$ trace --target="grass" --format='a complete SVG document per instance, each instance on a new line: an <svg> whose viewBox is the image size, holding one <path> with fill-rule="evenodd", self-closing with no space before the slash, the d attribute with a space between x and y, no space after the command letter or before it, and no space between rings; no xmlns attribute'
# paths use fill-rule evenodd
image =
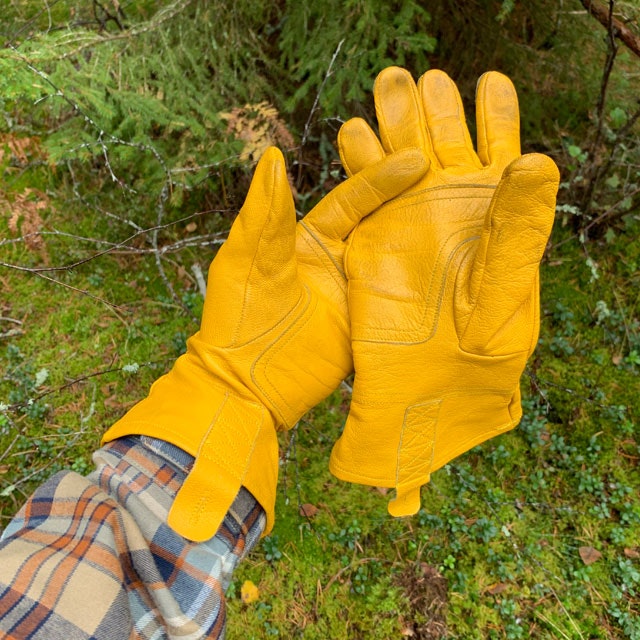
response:
<svg viewBox="0 0 640 640"><path fill-rule="evenodd" d="M640 311L638 269L637 221L631 220L625 233L583 246L559 225L543 268L541 343L523 378L525 416L517 430L485 443L436 473L423 493L423 509L414 517L395 521L386 514L387 498L375 489L342 483L329 474L326 461L348 411L349 391L341 388L303 419L293 434L282 438L283 459L275 530L237 571L229 593L229 638L494 638L640 639L640 449L638 396L640 367ZM204 268L212 256L211 247L186 246L168 256L161 276L146 234L126 249L108 253L71 269L47 273L61 285L12 267L1 267L0 348L0 527L4 525L37 484L57 469L71 468L85 474L102 432L148 390L152 381L168 368L196 327L202 301L190 267L196 262ZM26 241L0 244L0 262L16 265L71 264L96 251L96 243L78 241L77 235L114 242L131 234L128 226L78 202L59 182L53 190L47 170L36 167L29 173L7 172L6 192L21 193L29 183L50 194L40 227L56 234L45 236L46 248L30 247ZM223 214L198 216L196 230L177 219L159 235L161 247L200 234L222 234L230 222ZM258 600L244 605L239 592L246 579L259 587ZM0 219L0 237L17 240L5 216ZM138 220L150 215L134 202L127 216ZM168 280L178 295L177 301L167 291Z"/></svg>
<svg viewBox="0 0 640 640"><path fill-rule="evenodd" d="M527 146L556 152L563 162L563 205L542 270L542 327L539 346L523 378L524 418L518 428L473 450L436 473L423 492L423 509L414 517L395 521L386 514L387 497L375 489L342 483L328 474L327 459L348 412L349 394L343 387L305 417L293 433L282 437L282 461L275 529L237 570L228 594L229 638L433 639L640 639L640 269L639 219L636 195L612 206L620 193L634 193L638 183L637 146L628 130L598 201L599 212L610 210L605 236L583 243L568 230L580 212L569 192L580 193L582 173L606 160L605 148L592 158L588 153L605 44L601 27L563 10L543 43L546 27L515 7L513 13L517 65ZM132 58L131 80L108 67L96 93L83 95L84 84L74 77L68 92L95 120L88 126L83 114L56 102L55 91L44 102L32 76L6 65L1 106L5 120L0 142L0 529L5 526L36 485L60 468L86 473L103 431L145 394L154 380L167 370L197 326L202 303L192 266L205 270L249 182L233 158L241 143L217 140L208 127L216 124L217 98L226 94L228 113L247 101L270 99L289 86L295 65L276 77L282 66L255 54L265 45L242 19L222 33L218 21L189 20L183 28L204 25L215 38L202 38L183 71L181 50L157 58L157 70L178 70L166 77L137 62L158 54L154 29L149 53ZM298 72L331 81L314 98L336 102L328 109L307 113L315 94L311 88L287 126L304 139L295 173L300 203L311 203L332 180L335 151L326 134L346 104L338 75L347 73L351 88L369 84L370 72L351 73L360 59L347 42L340 53L354 59L328 70L324 58L343 39L344 23L327 23L330 33L315 25L317 57L307 45ZM510 60L512 47L457 46L460 24L478 44L492 42L491 29L474 29L471 13L448 11L433 64L470 75L481 62L500 68ZM609 144L635 112L634 60L621 51L607 101L605 137ZM174 169L156 242L164 252L159 270L154 247L162 175L149 149L121 144L129 133L113 130L112 105L123 105L128 126L145 124L143 138L158 142L164 166ZM15 23L7 32L23 34L66 21L66 3L52 3L47 12L14 3ZM91 161L62 160L54 170L31 129L45 131L69 157L96 152ZM189 97L173 90L187 77L195 88L199 115L191 129L173 121L192 114ZM142 108L173 94L182 101L168 123ZM293 23L265 5L268 41L279 37ZM207 41L224 56L210 87L206 60L211 59ZM257 600L244 604L241 585L250 579L259 589ZM135 23L134 4L150 12L154 3L128 3L126 13ZM214 152L233 161L204 169ZM125 83L122 97L107 90L115 77ZM399 30L378 19L373 35L388 27L394 40ZM536 40L528 50L536 65L526 63L524 36ZM255 2L230 13L256 15ZM101 49L86 49L86 61L98 60ZM27 269L46 266L65 268L38 274ZM23 10L38 11L40 18L29 24ZM372 31L366 19L351 35ZM479 21L494 22L489 4ZM574 65L562 50L569 48L578 53ZM113 185L105 161L123 183ZM371 113L371 105L359 104L357 113ZM307 6L291 15L307 18ZM307 133L305 124L325 122ZM451 45L462 52L447 58ZM289 40L297 53L300 38ZM373 51L364 41L356 49Z"/></svg>
<svg viewBox="0 0 640 640"><path fill-rule="evenodd" d="M393 520L386 515L386 499L375 489L345 485L330 477L325 462L346 415L348 396L341 390L304 420L295 436L295 447L284 465L285 478L272 540L239 569L235 584L249 578L261 588L260 604L245 605L236 597L230 597L230 637L379 638L401 637L436 638L640 638L640 445L638 427L639 347L638 246L625 237L584 247L577 241L559 245L568 235L559 227L543 269L543 319L540 345L523 380L525 415L518 429L486 443L436 473L423 493L423 509L413 519ZM300 516L300 505L310 503L319 509L312 519ZM276 562L268 551L274 544L282 553ZM593 262L585 261L586 248Z"/></svg>

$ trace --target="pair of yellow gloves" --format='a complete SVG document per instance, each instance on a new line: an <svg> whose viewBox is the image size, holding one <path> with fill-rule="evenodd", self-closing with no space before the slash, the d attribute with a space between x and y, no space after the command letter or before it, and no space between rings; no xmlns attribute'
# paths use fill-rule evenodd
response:
<svg viewBox="0 0 640 640"><path fill-rule="evenodd" d="M292 428L301 416L329 394L355 369L353 395L346 425L330 456L330 469L339 479L396 490L388 510L395 516L414 514L420 507L420 489L435 470L476 445L515 426L521 417L519 378L536 344L539 324L538 267L552 226L559 175L552 160L540 154L520 155L518 100L510 79L493 71L479 79L476 103L477 151L473 149L457 87L443 71L429 70L416 85L407 71L393 66L380 73L373 88L381 140L360 118L346 122L338 135L340 155L349 178L327 196L298 224L282 155L275 147L266 151L257 166L245 204L211 266L201 327L169 373L155 382L149 394L106 433L104 441L135 433L167 440L195 456L195 462L169 513L169 525L188 539L199 541L213 537L242 485L252 493L267 513L267 534L273 526L278 469L277 431Z"/></svg>

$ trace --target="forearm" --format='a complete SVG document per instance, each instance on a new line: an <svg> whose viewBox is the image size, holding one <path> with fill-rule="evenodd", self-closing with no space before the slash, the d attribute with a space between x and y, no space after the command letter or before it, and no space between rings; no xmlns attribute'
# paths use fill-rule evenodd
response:
<svg viewBox="0 0 640 640"><path fill-rule="evenodd" d="M96 470L86 478L71 472L59 473L39 488L4 531L0 545L0 628L11 638L54 638L61 637L114 638L118 637L155 638L176 634L194 637L223 637L226 617L224 594L236 565L258 541L265 524L263 511L250 494L242 488L216 536L204 543L193 543L180 536L166 525L167 513L194 460L189 455L170 444L147 438L123 438L110 443L94 454Z"/></svg>

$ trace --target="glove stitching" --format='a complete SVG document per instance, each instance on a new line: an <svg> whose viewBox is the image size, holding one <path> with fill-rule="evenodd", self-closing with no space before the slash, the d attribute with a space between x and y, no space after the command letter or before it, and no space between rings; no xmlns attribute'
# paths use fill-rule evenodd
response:
<svg viewBox="0 0 640 640"><path fill-rule="evenodd" d="M501 192L507 189L507 181L501 181L497 188L485 218L486 222L482 233L482 237L488 237L485 243L480 248L484 250L482 258L482 273L479 281L475 287L475 292L469 291L469 306L471 309L463 334L459 338L458 342L460 350L465 353L474 354L474 352L466 350L462 345L468 332L474 316L477 311L477 303L485 281L487 271L486 267L487 261L487 257L491 243L495 244L493 237L495 229L494 220L494 214ZM533 332L529 340L529 346L519 350L499 355L514 355L522 353L527 353L531 350L531 346L535 332L535 324ZM496 328L492 335L486 339L485 346L503 329L509 318L504 318L502 324ZM511 317L518 312L521 307L529 301L526 298L514 311ZM476 261L479 257L477 252L472 266L476 271ZM537 282L537 275L540 269L536 269L536 278L533 283Z"/></svg>
<svg viewBox="0 0 640 640"><path fill-rule="evenodd" d="M449 254L441 269L441 275L437 276L434 269L431 274L430 281L426 296L423 301L423 310L420 325L423 329L409 330L399 330L394 327L376 326L367 326L367 332L384 332L388 336L390 332L398 336L407 336L404 340L387 340L372 338L352 338L353 342L390 344L401 345L415 345L424 344L433 338L437 331L439 317L441 313L446 283L449 276L451 264L459 250L467 243L477 240L479 236L470 236L459 241L454 247L450 249ZM442 263L442 255L447 250L446 246L453 237L477 228L475 224L473 227L468 227L452 232L441 246L437 257L434 262L436 266ZM432 312L432 319L429 324L426 316ZM430 305L430 301L436 296L436 302ZM429 333L424 337L427 324ZM437 296L433 293L436 288L439 289Z"/></svg>
<svg viewBox="0 0 640 640"><path fill-rule="evenodd" d="M406 192L395 197L392 202L393 204L423 194L439 191L464 189L462 190L473 189L494 190L497 188L497 184L468 183L450 183L452 184L437 185L423 188L419 190ZM454 198L458 199L463 198L470 198L470 196L466 194L461 194L457 196L445 196L448 198Z"/></svg>
<svg viewBox="0 0 640 640"><path fill-rule="evenodd" d="M296 413L293 408L282 395L276 385L271 382L265 373L272 359L291 342L309 322L313 314L312 303L313 299L307 286L303 285L306 296L303 308L285 329L272 340L257 357L251 367L251 378L255 385L264 395L276 411L285 427L291 427L272 395L276 395L291 412ZM271 394L267 389L258 379L258 373L263 373L266 382L271 389ZM260 365L260 371L256 370ZM294 309L287 316L291 315Z"/></svg>
<svg viewBox="0 0 640 640"><path fill-rule="evenodd" d="M474 437L459 442L455 450L459 453L449 457L448 461L434 467L436 456L436 448L434 443L430 473L435 472L463 453L495 436L506 432L516 427L521 418L521 416L516 419L512 419L497 426L474 435ZM360 470L355 473L350 465L344 466L334 459L332 459L332 465L334 470L348 476L352 481L373 486L380 486L390 488L397 488L397 467L394 481L385 476L367 474ZM483 390L479 389L473 392L473 395L483 395ZM450 393L441 395L440 400L455 394ZM430 401L421 404L430 404Z"/></svg>
<svg viewBox="0 0 640 640"><path fill-rule="evenodd" d="M344 289L346 277L344 271L343 266L336 261L333 255L313 232L309 226L304 221L300 221L300 225L315 242L318 247L320 247L320 254L315 246L309 241L309 238L301 234L302 239L317 256L321 259L321 263L323 263L323 254L328 258L335 268L337 273L342 276L341 280L335 277L335 275L323 264L326 270L341 288Z"/></svg>
<svg viewBox="0 0 640 640"><path fill-rule="evenodd" d="M482 257L482 274L479 282L476 288L475 295L470 291L470 298L469 302L472 309L464 334L466 334L477 303L477 299L486 275L486 260L494 228L494 211L496 206L496 202L499 197L502 190L501 186L505 184L502 182L497 185L488 210L485 216L485 221L488 220L488 224L484 225L482 236L486 236L487 232L489 237L484 248L484 254ZM474 257L474 269L478 255L478 251ZM463 334L460 340L465 339ZM473 281L472 277L469 284Z"/></svg>
<svg viewBox="0 0 640 640"><path fill-rule="evenodd" d="M190 445L188 440L184 441L184 428L177 426L159 425L151 419L142 420L138 419L128 420L122 427L118 421L105 435L109 434L109 441L122 436L134 434L154 437L172 442L194 457L196 456L202 439L198 440L198 445ZM226 402L226 398L232 398L262 415L265 406L258 401L246 398L232 391L225 385L214 379L208 378L207 384L220 392L225 400L220 405L218 409L213 411L213 416L210 424L212 425L220 414L222 405Z"/></svg>
<svg viewBox="0 0 640 640"><path fill-rule="evenodd" d="M478 396L495 395L502 398L506 401L512 397L513 393L505 391L503 387L484 387L464 388L460 387L437 393L439 399L444 399L457 398L461 396ZM369 407L387 408L391 406L406 406L406 399L396 401L392 403L384 400L371 400L367 398L366 403L362 399L362 394L360 394L360 404ZM433 401L424 400L415 404L426 404ZM505 361L509 360L511 356L503 356ZM431 395L436 395L436 392L432 392ZM509 394L507 399L507 392Z"/></svg>
<svg viewBox="0 0 640 640"><path fill-rule="evenodd" d="M245 322L247 312L248 303L249 292L253 287L253 280L252 276L256 263L257 257L261 252L264 241L263 236L265 229L270 226L275 215L273 208L276 192L276 186L278 183L277 172L273 170L271 184L268 191L270 195L268 204L263 205L268 209L268 213L265 217L255 248L244 284L243 300L240 314L231 339L230 345L234 345Z"/></svg>
<svg viewBox="0 0 640 640"><path fill-rule="evenodd" d="M207 485L207 478L202 478L199 472L203 460L216 465L216 470L220 469L226 472L232 482L234 497L242 485L246 476L259 436L264 424L264 409L260 411L259 419L255 421L252 429L253 435L249 449L240 461L240 465L234 464L234 460L221 456L216 443L220 444L219 429L224 433L229 433L229 429L224 424L224 415L225 407L229 405L229 400L237 396L227 391L220 406L201 441L195 458L194 467L189 474L182 488L177 492L176 497L170 511L173 511L174 504L189 506L188 513L189 528L198 527L202 520L204 515L211 519L210 511L207 507L211 502ZM210 442L215 427L220 427L214 435L215 442ZM215 525L216 531L219 523L212 522L210 526ZM195 470L195 474L189 482L189 477ZM216 532L212 526L211 536ZM242 469L240 473L235 472L238 468ZM217 423L222 419L222 425Z"/></svg>
<svg viewBox="0 0 640 640"><path fill-rule="evenodd" d="M408 427L407 422L412 416L410 412L434 407L439 410L442 402L442 397L437 399L412 405L406 408L401 429L396 459L396 474L395 485L397 494L401 483L401 475L402 467L401 460L405 435ZM427 463L429 469L427 476L430 474L430 470L433 463L435 451L436 441L437 415L438 411L436 411L436 418L430 418L429 423L430 428L428 433L413 433L414 438L420 438L425 441L425 436L431 436L427 445L429 445L430 459L431 460L417 463L414 461L414 467L420 467ZM404 465L405 476L408 465ZM413 474L415 477L416 473L414 470ZM411 476L411 469L409 473Z"/></svg>
<svg viewBox="0 0 640 640"><path fill-rule="evenodd" d="M255 336L242 343L236 344L230 344L226 346L220 345L214 345L212 349L217 350L227 351L234 350L240 350L249 345L262 339L269 334L283 325L286 325L288 318L300 304L300 300L304 297L303 288L306 289L306 285L302 285L299 297L288 312L274 324Z"/></svg>

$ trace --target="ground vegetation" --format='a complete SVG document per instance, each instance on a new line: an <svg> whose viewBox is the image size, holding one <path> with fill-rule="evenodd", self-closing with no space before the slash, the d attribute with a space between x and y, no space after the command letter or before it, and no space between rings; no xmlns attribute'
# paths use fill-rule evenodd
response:
<svg viewBox="0 0 640 640"><path fill-rule="evenodd" d="M355 114L374 122L371 88L376 72L393 63L407 67L417 77L428 68L443 68L457 81L473 128L473 95L478 74L493 68L512 76L521 98L523 150L551 154L562 173L556 223L542 267L542 326L539 345L523 377L524 417L518 429L478 447L435 474L423 497L423 509L413 519L389 519L383 491L340 483L329 474L326 459L349 410L349 380L283 439L277 527L237 573L229 593L230 638L484 638L640 639L640 93L639 16L637 0L563 0L379 1L130 0L7 0L0 21L0 528L38 484L58 469L91 470L91 454L105 429L146 393L152 381L168 369L198 325L207 268L242 203L256 158L271 143L284 149L300 216L343 178L334 141L341 122Z"/></svg>

